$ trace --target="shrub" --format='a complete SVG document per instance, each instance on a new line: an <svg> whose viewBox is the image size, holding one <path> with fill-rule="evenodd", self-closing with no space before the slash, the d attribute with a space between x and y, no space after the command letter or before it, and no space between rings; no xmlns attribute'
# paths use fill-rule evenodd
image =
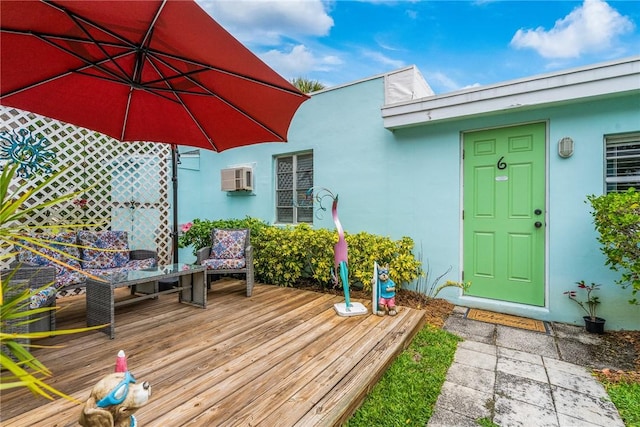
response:
<svg viewBox="0 0 640 427"><path fill-rule="evenodd" d="M302 276L304 260L304 251L301 244L290 237L293 231L292 227L281 228L275 227L267 227L262 232L258 240L252 242L254 249L254 265L257 278L261 281L282 286L292 286L299 281Z"/></svg>
<svg viewBox="0 0 640 427"><path fill-rule="evenodd" d="M228 229L241 228L247 228L251 229L252 242L258 236L263 228L269 225L267 223L259 219L246 216L244 219L232 219L204 220L197 218L192 221L191 226L188 231L179 236L178 244L181 248L193 246L193 255L196 255L197 250L203 247L211 245L211 231L215 228L224 228Z"/></svg>
<svg viewBox="0 0 640 427"><path fill-rule="evenodd" d="M595 227L599 234L598 240L601 244L601 250L606 257L605 265L609 266L611 270L622 272L622 277L615 282L625 288L631 286L632 299L628 300L632 304L640 304L635 295L640 289L640 194L631 187L626 193L611 193L599 196L591 195L587 197L593 209L591 213L594 219Z"/></svg>
<svg viewBox="0 0 640 427"><path fill-rule="evenodd" d="M363 232L352 235L345 235L349 248L349 261L350 275L353 281L361 283L366 290L371 290L371 283L374 261L381 265L390 264L390 277L400 288L418 278L422 273L421 264L412 253L414 246L413 240L408 237L402 237L399 241L394 241L389 238L371 234Z"/></svg>
<svg viewBox="0 0 640 427"><path fill-rule="evenodd" d="M302 280L311 280L325 287L332 283L331 272L334 267L334 246L338 239L336 230L314 229L308 224L282 227L269 225L258 219L248 217L242 220L218 220L214 221L195 219L191 228L179 238L181 247L193 245L194 251L210 244L211 229L215 227L226 228L251 228L251 238L254 251L254 264L257 280L280 286L293 286ZM351 235L345 232L345 238L349 247L348 259L350 278L350 284L361 283L365 289L370 290L374 262L381 264L389 263L391 279L400 287L417 279L422 273L421 264L412 253L414 246L413 240L406 236L395 242L389 238L363 232Z"/></svg>

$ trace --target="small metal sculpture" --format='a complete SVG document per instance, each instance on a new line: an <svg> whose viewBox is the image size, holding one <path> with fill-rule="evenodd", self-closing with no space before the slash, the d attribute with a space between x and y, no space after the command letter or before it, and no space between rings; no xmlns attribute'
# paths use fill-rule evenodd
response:
<svg viewBox="0 0 640 427"><path fill-rule="evenodd" d="M7 160L7 163L14 163L19 165L16 175L25 178L27 178L41 170L48 175L53 171L50 163L56 156L54 152L49 149L51 143L44 137L38 138L34 137L29 129L19 129L11 132L5 131L0 132L0 159Z"/></svg>
<svg viewBox="0 0 640 427"><path fill-rule="evenodd" d="M338 241L334 246L334 268L332 275L335 285L341 280L345 297L345 303L334 304L334 308L339 315L344 316L354 316L368 313L367 310L361 303L351 303L349 294L348 269L348 246L345 238L344 231L338 216L338 195L323 187L319 187L316 193L315 198L319 205L318 210L327 211L321 201L326 197L332 198L332 217L338 233ZM307 191L307 195L311 195L316 187L312 187ZM338 272L340 279L334 272Z"/></svg>

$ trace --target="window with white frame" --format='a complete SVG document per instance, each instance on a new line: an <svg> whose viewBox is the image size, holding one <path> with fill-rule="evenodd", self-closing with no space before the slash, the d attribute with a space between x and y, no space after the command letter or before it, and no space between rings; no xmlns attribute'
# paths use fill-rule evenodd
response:
<svg viewBox="0 0 640 427"><path fill-rule="evenodd" d="M276 222L288 224L307 223L313 223L313 207L307 191L313 187L313 152L307 152L291 155L277 157L275 162L276 178Z"/></svg>
<svg viewBox="0 0 640 427"><path fill-rule="evenodd" d="M616 192L625 192L628 188L633 187L640 191L640 132L605 136L606 156L606 172L605 181L607 193Z"/></svg>

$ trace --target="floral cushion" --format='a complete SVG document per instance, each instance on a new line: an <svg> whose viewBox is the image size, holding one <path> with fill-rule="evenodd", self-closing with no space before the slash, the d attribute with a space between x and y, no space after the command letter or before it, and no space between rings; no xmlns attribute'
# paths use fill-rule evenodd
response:
<svg viewBox="0 0 640 427"><path fill-rule="evenodd" d="M50 286L46 288L41 289L36 292L32 293L30 300L29 308L33 309L45 307L47 304L56 293L57 289L57 286Z"/></svg>
<svg viewBox="0 0 640 427"><path fill-rule="evenodd" d="M212 234L213 235L213 239L210 257L212 259L240 259L245 257L245 242L247 235L247 230L229 230L215 229Z"/></svg>
<svg viewBox="0 0 640 427"><path fill-rule="evenodd" d="M82 247L82 257L81 264L83 269L99 269L120 267L124 267L129 261L129 252L128 235L126 231L104 231L100 232L90 231L78 231L78 242Z"/></svg>
<svg viewBox="0 0 640 427"><path fill-rule="evenodd" d="M206 266L206 268L211 270L228 269L239 269L245 267L246 263L244 258L236 259L214 259L210 258L202 261L202 265Z"/></svg>
<svg viewBox="0 0 640 427"><path fill-rule="evenodd" d="M65 269L56 270L56 284L58 288L65 287L70 285L83 284L86 282L86 276L82 272Z"/></svg>
<svg viewBox="0 0 640 427"><path fill-rule="evenodd" d="M22 243L29 247L37 250L44 255L40 255L23 249L19 251L19 261L44 266L56 266L56 274L69 270L48 258L55 259L67 264L72 267L81 268L79 247L70 245L76 245L76 232L62 232L55 234L49 234L45 233L32 236L45 241L50 248L43 248L30 242L22 241Z"/></svg>

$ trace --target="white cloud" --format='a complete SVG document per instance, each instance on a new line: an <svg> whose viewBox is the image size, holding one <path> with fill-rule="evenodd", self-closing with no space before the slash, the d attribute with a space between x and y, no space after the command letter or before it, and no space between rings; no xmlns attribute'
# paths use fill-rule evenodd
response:
<svg viewBox="0 0 640 427"><path fill-rule="evenodd" d="M320 0L288 0L284 1L262 0L196 0L200 5L219 23L243 43L266 45L274 45L280 43L283 38L294 38L309 36L327 36L335 21L328 15L327 4Z"/></svg>
<svg viewBox="0 0 640 427"><path fill-rule="evenodd" d="M452 91L460 89L460 85L447 75L441 72L435 72L431 73L427 73L426 78L431 86L437 86L443 88L445 92Z"/></svg>
<svg viewBox="0 0 640 427"><path fill-rule="evenodd" d="M584 0L583 4L575 9L564 18L557 21L552 29L547 31L541 27L525 30L520 28L511 40L511 45L516 48L530 48L535 50L542 56L546 58L576 58L583 54L602 51L610 48L616 36L632 31L635 24L627 17L621 15L604 1L600 0Z"/></svg>
<svg viewBox="0 0 640 427"><path fill-rule="evenodd" d="M379 64L381 64L391 68L392 69L396 69L405 66L404 61L400 60L396 60L388 57L380 52L369 50L363 50L362 54L364 57L372 60Z"/></svg>
<svg viewBox="0 0 640 427"><path fill-rule="evenodd" d="M410 19L415 20L418 18L418 12L414 10L406 10L405 13Z"/></svg>
<svg viewBox="0 0 640 427"><path fill-rule="evenodd" d="M273 49L266 52L260 55L261 59L283 76L288 79L299 77L304 77L311 72L317 72L330 71L344 62L338 57L333 55L315 56L305 45L297 45L292 48L290 52L285 52Z"/></svg>
<svg viewBox="0 0 640 427"><path fill-rule="evenodd" d="M434 72L425 74L425 77L430 86L438 93L446 93L466 89L473 88L482 86L477 82L472 84L462 85L448 74L439 70ZM459 72L455 73L459 75Z"/></svg>
<svg viewBox="0 0 640 427"><path fill-rule="evenodd" d="M481 84L476 82L476 83L471 84L463 87L460 89L467 89L479 87L483 86Z"/></svg>

